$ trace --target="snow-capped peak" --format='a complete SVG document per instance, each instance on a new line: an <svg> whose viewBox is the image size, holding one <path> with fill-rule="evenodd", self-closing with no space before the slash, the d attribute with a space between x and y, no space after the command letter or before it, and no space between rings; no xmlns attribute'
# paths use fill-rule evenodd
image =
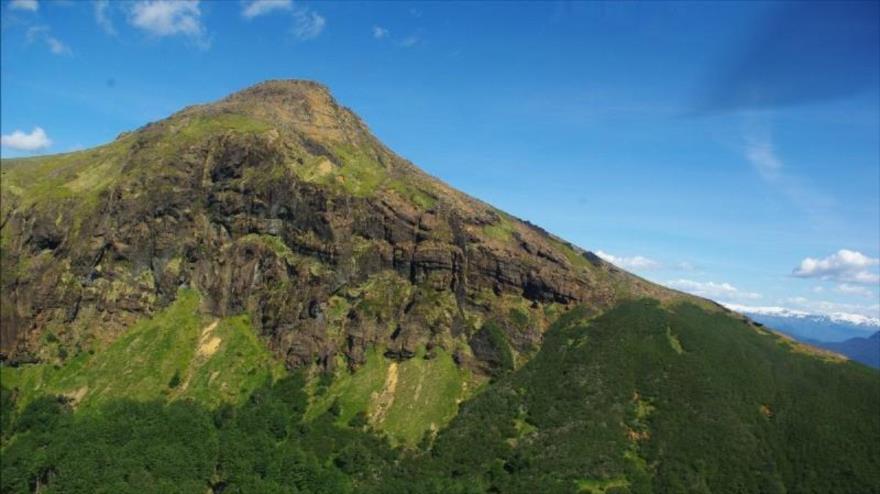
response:
<svg viewBox="0 0 880 494"><path fill-rule="evenodd" d="M880 327L880 318L851 313L840 312L826 313L821 313L809 312L782 307L774 306L748 306L730 303L722 303L725 307L738 312L749 314L756 314L768 316L803 319L808 318L818 320L829 320L836 323L842 323L860 326L873 326Z"/></svg>

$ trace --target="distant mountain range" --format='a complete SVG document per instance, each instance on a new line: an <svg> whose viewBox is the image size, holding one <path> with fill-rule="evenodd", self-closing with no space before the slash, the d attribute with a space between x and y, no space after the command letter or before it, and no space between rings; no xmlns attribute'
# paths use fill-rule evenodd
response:
<svg viewBox="0 0 880 494"><path fill-rule="evenodd" d="M844 355L851 359L876 368L880 368L880 330L869 337L865 338L861 337L852 338L842 342L832 342L806 341L815 345Z"/></svg>
<svg viewBox="0 0 880 494"><path fill-rule="evenodd" d="M824 314L817 314L777 307L753 307L729 304L729 308L747 315L756 321L803 342L839 353L851 359L880 369L880 319L861 315L844 313Z"/></svg>

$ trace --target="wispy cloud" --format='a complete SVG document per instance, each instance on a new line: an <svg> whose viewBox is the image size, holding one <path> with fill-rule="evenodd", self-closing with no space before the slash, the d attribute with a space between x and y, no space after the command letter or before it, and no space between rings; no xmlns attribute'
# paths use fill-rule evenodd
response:
<svg viewBox="0 0 880 494"><path fill-rule="evenodd" d="M760 135L753 133L746 135L745 155L748 160L756 170L760 173L762 177L768 180L774 180L778 179L783 167L783 163L776 154L774 150L773 145L768 135Z"/></svg>
<svg viewBox="0 0 880 494"><path fill-rule="evenodd" d="M420 43L421 39L416 35L412 35L405 38L400 42L400 46L407 48L413 47Z"/></svg>
<svg viewBox="0 0 880 494"><path fill-rule="evenodd" d="M95 0L93 5L95 20L99 27L106 33L110 35L116 35L116 30L109 13L110 4L109 0Z"/></svg>
<svg viewBox="0 0 880 494"><path fill-rule="evenodd" d="M624 269L639 270L647 270L656 269L662 267L661 263L653 259L638 255L630 257L615 256L600 250L596 251L596 255L604 260Z"/></svg>
<svg viewBox="0 0 880 494"><path fill-rule="evenodd" d="M715 299L722 299L726 301L751 300L759 299L762 297L759 293L744 291L726 282L719 283L710 281L704 282L686 279L678 279L676 280L670 280L664 283L667 286L687 292L698 296Z"/></svg>
<svg viewBox="0 0 880 494"><path fill-rule="evenodd" d="M37 0L13 0L9 3L9 7L12 9L30 11L35 12L39 9L39 4Z"/></svg>
<svg viewBox="0 0 880 494"><path fill-rule="evenodd" d="M618 256L599 250L594 253L604 260L624 269L640 271L661 269L683 271L693 271L695 268L692 263L683 261L671 263L663 262L644 256L639 255L629 256Z"/></svg>
<svg viewBox="0 0 880 494"><path fill-rule="evenodd" d="M862 285L855 285L844 283L837 285L835 290L840 293L848 295L855 295L863 297L874 297L874 292L870 289Z"/></svg>
<svg viewBox="0 0 880 494"><path fill-rule="evenodd" d="M860 252L846 249L841 249L835 253L820 259L809 257L805 258L792 272L793 276L804 278L815 278L853 283L873 284L880 283L880 276L876 268L880 263L880 259L870 257Z"/></svg>
<svg viewBox="0 0 880 494"><path fill-rule="evenodd" d="M295 23L293 29L293 34L300 40L304 41L314 39L322 33L326 26L326 19L314 11L304 8L294 11Z"/></svg>
<svg viewBox="0 0 880 494"><path fill-rule="evenodd" d="M13 150L22 151L37 151L51 146L52 142L41 127L35 127L30 133L26 133L20 130L16 130L10 134L0 136L0 145Z"/></svg>
<svg viewBox="0 0 880 494"><path fill-rule="evenodd" d="M383 27L376 25L374 25L372 29L372 34L375 39L382 39L386 38L390 36L389 30Z"/></svg>
<svg viewBox="0 0 880 494"><path fill-rule="evenodd" d="M755 114L749 114L744 117L743 138L744 142L743 153L748 162L758 173L765 182L773 187L786 199L816 222L829 222L835 200L822 191L817 189L791 171L775 146L772 133L768 123Z"/></svg>
<svg viewBox="0 0 880 494"><path fill-rule="evenodd" d="M57 55L68 55L72 53L71 49L65 44L57 38L51 35L50 27L46 26L35 26L29 28L26 33L26 38L28 43L40 42L44 43L51 53Z"/></svg>
<svg viewBox="0 0 880 494"><path fill-rule="evenodd" d="M132 25L156 37L164 37L181 35L192 39L199 48L208 48L210 43L206 35L206 31L201 19L201 12L199 6L199 0L140 0L133 5L130 12L129 21Z"/></svg>
<svg viewBox="0 0 880 494"><path fill-rule="evenodd" d="M244 2L241 14L245 19L251 19L258 16L268 14L274 11L290 11L293 7L292 0L253 0L248 2Z"/></svg>

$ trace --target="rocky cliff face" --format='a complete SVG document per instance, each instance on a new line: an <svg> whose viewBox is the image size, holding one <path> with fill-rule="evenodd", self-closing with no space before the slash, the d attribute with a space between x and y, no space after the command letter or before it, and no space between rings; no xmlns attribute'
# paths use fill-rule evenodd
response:
<svg viewBox="0 0 880 494"><path fill-rule="evenodd" d="M113 339L134 321L169 304L184 285L202 293L205 310L219 316L247 312L270 346L290 367L307 364L359 366L369 346L380 345L390 358L412 358L418 348L445 348L462 364L489 374L513 361L525 359L539 346L547 323L574 304L582 303L601 311L622 299L646 296L664 300L683 296L643 281L541 230L469 197L427 175L377 142L357 116L337 104L323 86L303 81L273 81L257 85L212 104L191 107L92 150L33 159L4 161L2 171L2 349L4 358L17 361L57 358L41 354L40 338L58 338L71 356Z"/></svg>

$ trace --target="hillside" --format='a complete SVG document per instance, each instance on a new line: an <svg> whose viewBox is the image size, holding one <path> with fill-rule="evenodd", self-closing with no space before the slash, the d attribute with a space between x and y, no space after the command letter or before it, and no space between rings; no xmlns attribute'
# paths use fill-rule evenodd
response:
<svg viewBox="0 0 880 494"><path fill-rule="evenodd" d="M193 106L97 148L60 155L3 161L0 216L3 492L579 492L880 492L880 373L774 334L717 304L651 284L545 231L448 187L383 146L356 115L338 104L323 85L301 81L269 81L209 104Z"/></svg>

